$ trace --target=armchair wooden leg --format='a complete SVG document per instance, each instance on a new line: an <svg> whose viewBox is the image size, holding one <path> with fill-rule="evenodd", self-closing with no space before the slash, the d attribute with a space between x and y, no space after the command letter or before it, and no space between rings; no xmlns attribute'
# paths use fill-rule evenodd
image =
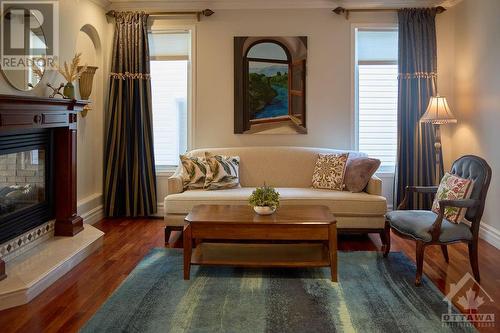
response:
<svg viewBox="0 0 500 333"><path fill-rule="evenodd" d="M447 263L449 263L449 257L447 247L447 245L441 245L441 249L446 262Z"/></svg>
<svg viewBox="0 0 500 333"><path fill-rule="evenodd" d="M424 259L425 243L422 241L417 241L416 244L416 258L417 270L416 274L415 283L416 287L421 285L421 280L422 276Z"/></svg>
<svg viewBox="0 0 500 333"><path fill-rule="evenodd" d="M390 225L388 221L386 221L384 230L380 233L381 238L383 245L382 249L383 251L383 256L386 257L387 257L390 251L391 246Z"/></svg>
<svg viewBox="0 0 500 333"><path fill-rule="evenodd" d="M480 277L478 259L478 244L477 240L475 240L468 244L469 254L470 263L472 268L475 280L479 283L480 281Z"/></svg>

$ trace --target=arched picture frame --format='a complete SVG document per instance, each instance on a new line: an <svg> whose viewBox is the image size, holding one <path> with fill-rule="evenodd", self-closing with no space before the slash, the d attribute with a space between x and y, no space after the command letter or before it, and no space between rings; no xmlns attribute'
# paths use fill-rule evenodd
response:
<svg viewBox="0 0 500 333"><path fill-rule="evenodd" d="M235 63L235 116L234 133L239 134L307 134L306 121L306 77L307 37L234 37Z"/></svg>

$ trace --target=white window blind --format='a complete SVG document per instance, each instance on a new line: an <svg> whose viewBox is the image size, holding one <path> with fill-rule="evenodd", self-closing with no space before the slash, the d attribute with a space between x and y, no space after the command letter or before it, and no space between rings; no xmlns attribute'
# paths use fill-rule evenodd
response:
<svg viewBox="0 0 500 333"><path fill-rule="evenodd" d="M187 149L188 123L188 85L189 51L190 36L188 32L184 33L175 32L171 33L166 32L150 34L151 67L152 102L153 114L153 128L155 163L158 168L176 166L179 162L179 154L185 153Z"/></svg>
<svg viewBox="0 0 500 333"><path fill-rule="evenodd" d="M358 127L359 131L359 150L368 154L381 160L381 166L384 172L394 168L396 160L397 144L397 95L398 91L397 76L397 65L371 65L359 65L358 69L359 77L359 109L358 113L359 123Z"/></svg>
<svg viewBox="0 0 500 333"><path fill-rule="evenodd" d="M356 103L357 109L357 138L358 150L366 153L370 156L381 160L380 172L394 172L397 152L397 114L398 84L397 77L398 73L397 58L397 32L391 30L371 31L357 31L357 48L358 54L356 71L357 75L357 99Z"/></svg>

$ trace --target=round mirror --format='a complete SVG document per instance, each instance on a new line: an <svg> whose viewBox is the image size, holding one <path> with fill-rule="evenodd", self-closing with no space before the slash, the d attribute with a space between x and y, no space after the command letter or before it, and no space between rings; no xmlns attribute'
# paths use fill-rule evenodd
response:
<svg viewBox="0 0 500 333"><path fill-rule="evenodd" d="M29 91L38 85L44 74L46 66L46 59L47 49L46 40L42 29L43 17L41 13L35 10L28 10L24 8L9 8L4 11L3 32L3 47L2 62L1 66L3 75L10 84L18 90Z"/></svg>

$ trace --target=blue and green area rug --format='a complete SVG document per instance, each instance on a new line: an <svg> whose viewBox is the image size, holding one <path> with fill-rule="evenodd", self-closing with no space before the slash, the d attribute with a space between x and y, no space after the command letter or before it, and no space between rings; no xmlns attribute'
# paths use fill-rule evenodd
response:
<svg viewBox="0 0 500 333"><path fill-rule="evenodd" d="M425 277L421 287L414 287L415 267L402 253L391 253L387 259L374 252L339 252L339 283L331 283L329 269L252 270L248 269L216 267L193 267L189 282L182 279L182 251L174 249L153 249L139 264L119 288L84 327L82 332L287 332L444 332L474 331L474 329L442 326L441 315L449 311L441 293Z"/></svg>

